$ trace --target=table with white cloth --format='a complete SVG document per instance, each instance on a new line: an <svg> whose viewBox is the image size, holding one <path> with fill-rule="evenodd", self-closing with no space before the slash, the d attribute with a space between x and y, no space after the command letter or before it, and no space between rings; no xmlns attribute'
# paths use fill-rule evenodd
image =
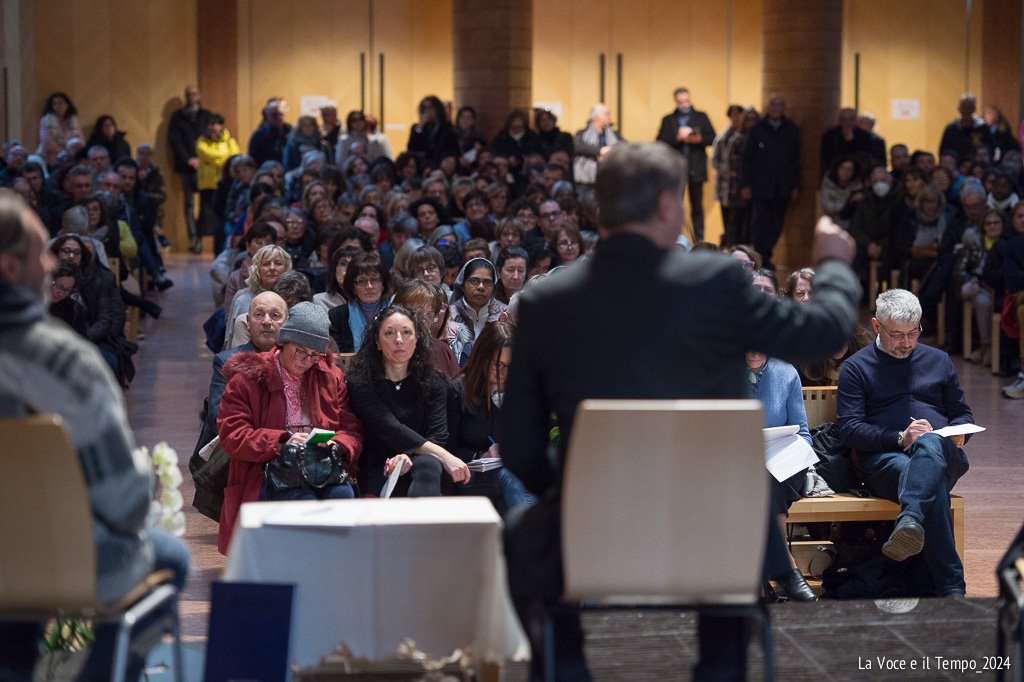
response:
<svg viewBox="0 0 1024 682"><path fill-rule="evenodd" d="M502 522L488 499L482 497L438 497L434 498L364 499L327 501L263 502L243 504L229 550L224 579L233 582L291 583L295 585L290 659L303 668L315 666L342 643L356 656L376 662L393 657L403 639L413 639L418 650L436 659L448 656L456 649L469 647L475 660L494 663L528 658L529 647L509 599L501 540Z"/></svg>

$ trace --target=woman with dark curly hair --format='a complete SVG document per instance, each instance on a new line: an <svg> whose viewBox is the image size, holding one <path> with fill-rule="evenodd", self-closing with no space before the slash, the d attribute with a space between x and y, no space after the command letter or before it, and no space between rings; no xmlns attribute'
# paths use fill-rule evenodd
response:
<svg viewBox="0 0 1024 682"><path fill-rule="evenodd" d="M433 351L429 334L416 314L402 306L390 306L380 312L366 329L360 349L356 355L348 379L348 387L352 409L366 427L364 447L359 473L362 490L378 496L394 467L400 467L402 477L395 493L411 496L439 496L450 482L465 483L471 477L466 463L448 451L442 444L447 442L447 384L433 368Z"/></svg>

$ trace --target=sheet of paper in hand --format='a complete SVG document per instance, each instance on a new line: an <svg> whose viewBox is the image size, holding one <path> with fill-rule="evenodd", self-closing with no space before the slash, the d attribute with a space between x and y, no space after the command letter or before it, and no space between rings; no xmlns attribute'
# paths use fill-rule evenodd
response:
<svg viewBox="0 0 1024 682"><path fill-rule="evenodd" d="M385 484L380 495L380 499L389 499L392 494L401 474L401 465L396 464Z"/></svg>
<svg viewBox="0 0 1024 682"><path fill-rule="evenodd" d="M470 461L467 465L471 471L481 472L492 471L490 470L501 468L503 464L501 457L486 457Z"/></svg>
<svg viewBox="0 0 1024 682"><path fill-rule="evenodd" d="M967 424L953 425L934 430L935 434L945 437L949 437L959 435L967 435L982 432L987 428L970 423Z"/></svg>
<svg viewBox="0 0 1024 682"><path fill-rule="evenodd" d="M809 444L798 435L799 428L796 424L778 427L772 427L763 429L765 441L765 455L766 467L776 480L783 481L805 468L817 463L817 456Z"/></svg>

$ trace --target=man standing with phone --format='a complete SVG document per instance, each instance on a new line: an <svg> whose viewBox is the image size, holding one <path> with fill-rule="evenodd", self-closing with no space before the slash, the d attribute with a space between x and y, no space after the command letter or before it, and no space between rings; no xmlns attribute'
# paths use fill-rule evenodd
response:
<svg viewBox="0 0 1024 682"><path fill-rule="evenodd" d="M657 140L675 148L687 160L688 176L683 193L689 191L694 244L701 242L704 237L703 187L708 178L706 148L712 145L717 134L706 113L692 108L689 90L683 86L673 91L677 108L662 119Z"/></svg>

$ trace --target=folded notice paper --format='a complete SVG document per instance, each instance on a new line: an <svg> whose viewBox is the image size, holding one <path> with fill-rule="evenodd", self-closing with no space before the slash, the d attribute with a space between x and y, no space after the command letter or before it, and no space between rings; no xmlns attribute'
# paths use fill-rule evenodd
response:
<svg viewBox="0 0 1024 682"><path fill-rule="evenodd" d="M502 459L499 457L489 457L487 458L480 458L469 462L467 466L471 471L484 472L503 467Z"/></svg>
<svg viewBox="0 0 1024 682"><path fill-rule="evenodd" d="M216 436L198 452L199 455L203 461L209 461L215 448L219 445L219 436Z"/></svg>
<svg viewBox="0 0 1024 682"><path fill-rule="evenodd" d="M306 443L310 445L314 445L329 442L335 435L335 431L325 430L324 429L314 428L309 433Z"/></svg>
<svg viewBox="0 0 1024 682"><path fill-rule="evenodd" d="M385 485L380 495L380 499L389 499L392 494L401 474L401 466L396 465L385 484Z"/></svg>
<svg viewBox="0 0 1024 682"><path fill-rule="evenodd" d="M788 426L764 428L766 467L776 480L783 481L804 469L817 463L818 459L816 454L806 440L798 435L799 427L795 425Z"/></svg>
<svg viewBox="0 0 1024 682"><path fill-rule="evenodd" d="M965 435L982 432L987 428L974 424L968 423L964 424L943 427L932 431L936 434L945 437L949 437L959 435Z"/></svg>

